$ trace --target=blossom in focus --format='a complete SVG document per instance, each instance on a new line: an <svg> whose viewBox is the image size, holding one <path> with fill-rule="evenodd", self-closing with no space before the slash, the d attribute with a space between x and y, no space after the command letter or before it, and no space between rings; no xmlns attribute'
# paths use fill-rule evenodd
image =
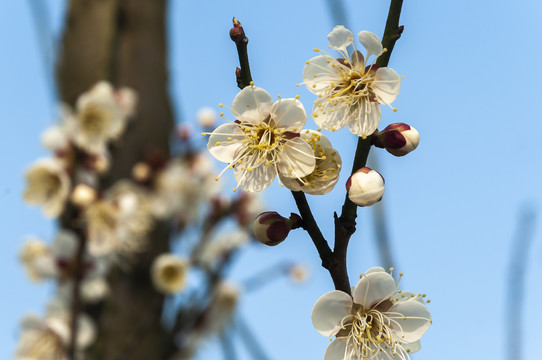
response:
<svg viewBox="0 0 542 360"><path fill-rule="evenodd" d="M324 55L319 55L307 61L303 73L303 80L308 89L318 96L313 109L313 116L316 123L325 130L334 131L347 126L353 134L364 138L370 135L377 129L381 116L380 104L389 105L394 101L400 90L400 76L393 70L387 67L378 67L375 63L376 59L385 51L378 37L373 33L366 31L361 31L358 35L359 41L366 50L365 55L358 51L353 41L354 33L340 25L335 27L328 37L330 47L338 51L341 57L336 58L318 49L314 50ZM352 44L355 50L350 54L346 48ZM368 62L371 55L375 55L374 61Z"/></svg>
<svg viewBox="0 0 542 360"><path fill-rule="evenodd" d="M173 294L182 291L185 287L188 268L189 268L189 264L187 260L173 254L165 253L155 258L151 268L151 276L153 283L157 290L166 294Z"/></svg>
<svg viewBox="0 0 542 360"><path fill-rule="evenodd" d="M236 120L220 126L211 133L208 144L208 148L211 154L217 159L228 164L222 173L227 169L233 169L235 177L239 187L250 192L258 192L268 187L277 174L280 178L295 178L299 179L311 173L315 166L314 154L310 146L300 137L300 133L306 121L306 115L303 105L296 99L280 99L273 103L272 97L263 89L250 85L241 90L235 98L231 109Z"/></svg>
<svg viewBox="0 0 542 360"><path fill-rule="evenodd" d="M370 206L381 200L384 193L384 178L377 172L367 167L363 167L350 176L346 184L346 187L349 199L358 206Z"/></svg>
<svg viewBox="0 0 542 360"><path fill-rule="evenodd" d="M301 134L301 138L305 140L312 148L316 159L314 171L300 179L296 178L282 178L284 185L292 191L302 191L308 194L315 195L321 195L329 193L337 183L342 164L339 153L333 148L329 140L322 134L313 130L304 130Z"/></svg>
<svg viewBox="0 0 542 360"><path fill-rule="evenodd" d="M382 360L409 360L409 353L419 350L419 340L431 325L431 315L426 307L421 294L417 295L397 290L397 286L392 276L379 267L369 269L363 276L353 290L353 297L344 292L336 290L323 295L316 303L312 312L312 322L317 331L326 336L336 336L327 349L324 356L324 360L363 360L367 359Z"/></svg>
<svg viewBox="0 0 542 360"><path fill-rule="evenodd" d="M66 351L71 337L70 322L70 315L66 312L57 312L48 314L42 319L32 315L25 316L21 323L21 333L19 343L15 355L15 359L20 360L67 360ZM91 319L86 315L83 314L78 317L78 332L76 344L78 352L82 351L94 342L95 338L95 327Z"/></svg>
<svg viewBox="0 0 542 360"><path fill-rule="evenodd" d="M110 255L128 256L141 251L146 247L146 237L153 224L148 196L144 190L128 181L120 181L107 191L102 199L91 204L85 208L83 215L87 224L88 248L89 253L95 256Z"/></svg>
<svg viewBox="0 0 542 360"><path fill-rule="evenodd" d="M73 141L77 146L86 151L93 154L103 154L107 153L107 143L112 140L118 139L124 130L128 117L133 115L137 96L133 90L126 88L122 88L115 91L109 82L101 81L96 84L87 92L78 97L76 104L74 113L66 106L64 110L65 125Z"/></svg>
<svg viewBox="0 0 542 360"><path fill-rule="evenodd" d="M70 191L71 182L69 177L62 164L59 160L51 158L47 158L36 161L26 172L25 175L27 185L23 195L26 202L33 204L42 205L44 214L49 217L55 217L60 215L64 208L64 206Z"/></svg>
<svg viewBox="0 0 542 360"><path fill-rule="evenodd" d="M418 131L413 127L404 123L395 123L388 126L374 136L374 145L381 148L385 148L390 154L397 156L403 156L416 149L419 144L420 138Z"/></svg>

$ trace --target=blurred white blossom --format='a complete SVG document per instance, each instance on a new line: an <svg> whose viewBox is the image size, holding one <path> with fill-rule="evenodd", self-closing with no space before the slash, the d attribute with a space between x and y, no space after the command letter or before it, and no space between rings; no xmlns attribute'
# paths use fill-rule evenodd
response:
<svg viewBox="0 0 542 360"><path fill-rule="evenodd" d="M92 154L105 154L107 151L107 143L112 140L118 139L124 130L127 122L128 117L134 113L136 98L135 92L131 89L123 88L115 91L108 82L102 81L96 84L87 92L78 97L76 104L74 113L69 108L65 107L64 122L70 136L78 147Z"/></svg>
<svg viewBox="0 0 542 360"><path fill-rule="evenodd" d="M108 255L126 257L143 250L146 246L147 235L153 225L148 196L145 191L129 181L125 180L117 183L105 193L102 199L91 204L83 212L87 225L88 251L95 256Z"/></svg>
<svg viewBox="0 0 542 360"><path fill-rule="evenodd" d="M186 284L186 279L189 268L189 261L174 254L165 253L156 257L151 267L151 276L154 285L158 291L167 294L173 294L182 291Z"/></svg>
<svg viewBox="0 0 542 360"><path fill-rule="evenodd" d="M30 204L42 205L44 214L48 217L58 217L63 210L70 191L71 181L63 165L59 160L52 158L44 158L36 162L26 171L25 176L27 185L23 195L26 202Z"/></svg>

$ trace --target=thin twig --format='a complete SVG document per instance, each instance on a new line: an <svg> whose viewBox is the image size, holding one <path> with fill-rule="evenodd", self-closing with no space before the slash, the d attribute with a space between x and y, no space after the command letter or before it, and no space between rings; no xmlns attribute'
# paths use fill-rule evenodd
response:
<svg viewBox="0 0 542 360"><path fill-rule="evenodd" d="M349 241L352 235L356 230L357 205L352 202L346 194L340 218L335 215L335 242L334 251L335 263L338 264L337 275L343 277L341 284L344 288L348 283L348 288L346 292L350 294L350 290L346 262L347 249ZM383 46L387 51L377 59L377 65L384 67L388 64L391 53L396 42L399 38L403 28L398 25L403 0L392 0L390 6L387 20L382 42ZM371 145L370 137L365 139L359 137L351 173L353 173L366 165L367 159ZM345 291L345 289L340 289L336 287L336 289Z"/></svg>

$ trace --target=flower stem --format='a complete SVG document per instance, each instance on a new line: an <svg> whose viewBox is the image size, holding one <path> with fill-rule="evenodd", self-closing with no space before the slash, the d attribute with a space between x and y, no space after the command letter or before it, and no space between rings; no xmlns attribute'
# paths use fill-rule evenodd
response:
<svg viewBox="0 0 542 360"><path fill-rule="evenodd" d="M248 43L248 39L245 35L244 30L240 22L234 17L233 22L234 27L231 29L230 34L231 39L235 42L239 59L240 64L240 68L237 68L236 72L238 87L242 89L250 84L252 80L249 63L247 47Z"/></svg>

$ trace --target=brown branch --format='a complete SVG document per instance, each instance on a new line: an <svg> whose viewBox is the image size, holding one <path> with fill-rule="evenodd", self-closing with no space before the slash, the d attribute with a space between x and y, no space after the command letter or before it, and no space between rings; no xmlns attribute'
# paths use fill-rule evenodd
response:
<svg viewBox="0 0 542 360"><path fill-rule="evenodd" d="M335 245L334 249L335 263L339 264L340 268L338 271L346 278L345 284L349 283L346 265L347 248L351 237L356 230L357 206L346 195L340 218L335 215ZM386 25L382 41L383 47L388 50L377 59L377 65L383 67L387 66L395 43L400 37L404 27L398 25L402 6L403 0L392 0L390 4ZM371 145L370 137L365 139L359 137L357 147L351 173L353 173L362 167L366 165Z"/></svg>
<svg viewBox="0 0 542 360"><path fill-rule="evenodd" d="M240 68L236 68L236 75L238 87L242 89L250 84L252 80L249 63L247 46L248 44L248 39L245 34L244 30L240 22L234 17L233 20L233 27L230 31L230 38L235 42L239 59L240 64Z"/></svg>

